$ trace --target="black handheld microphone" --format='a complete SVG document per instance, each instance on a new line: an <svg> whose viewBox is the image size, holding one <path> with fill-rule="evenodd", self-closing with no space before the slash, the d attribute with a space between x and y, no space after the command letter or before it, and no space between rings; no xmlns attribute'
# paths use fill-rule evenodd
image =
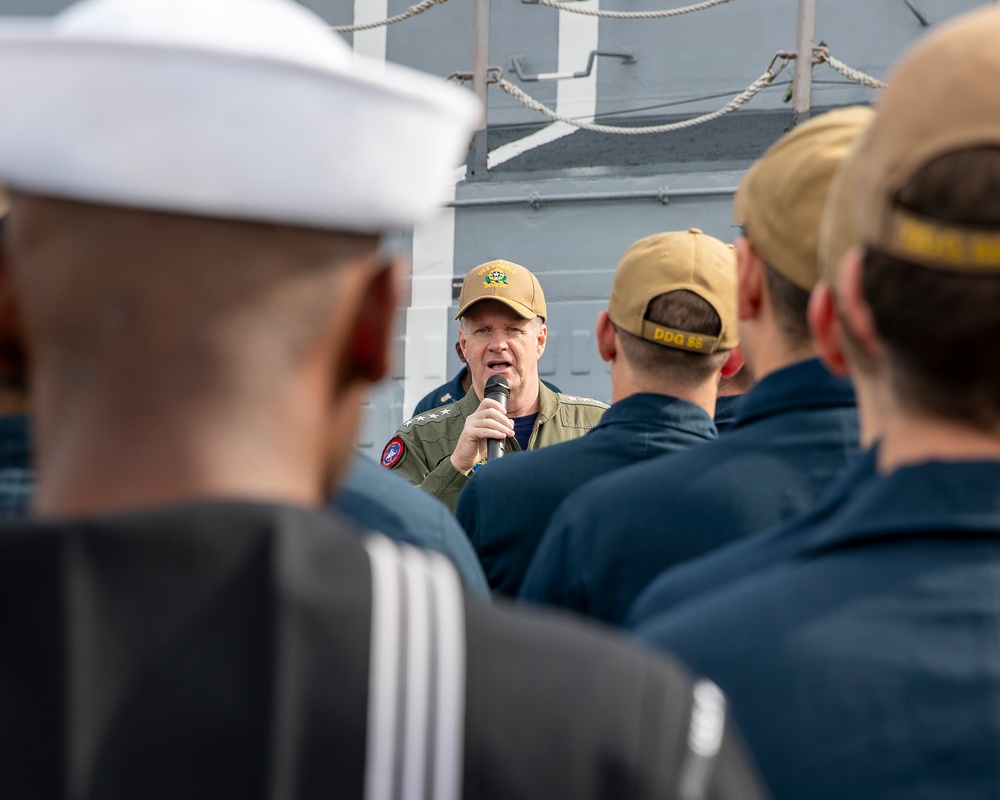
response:
<svg viewBox="0 0 1000 800"><path fill-rule="evenodd" d="M494 375L487 380L484 389L485 398L492 399L500 403L506 413L508 399L510 395L509 383L502 375ZM489 439L487 445L487 460L499 459L504 453L504 440Z"/></svg>

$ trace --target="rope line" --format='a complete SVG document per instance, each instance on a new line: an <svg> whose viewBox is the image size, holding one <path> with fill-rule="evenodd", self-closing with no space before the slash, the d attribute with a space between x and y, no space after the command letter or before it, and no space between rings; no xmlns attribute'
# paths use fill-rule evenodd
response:
<svg viewBox="0 0 1000 800"><path fill-rule="evenodd" d="M683 7L656 11L634 12L620 12L608 10L578 8L571 5L553 0L535 0L536 4L543 5L563 11L587 16L625 20L670 18L707 9L724 3L731 2L731 0L708 0Z"/></svg>
<svg viewBox="0 0 1000 800"><path fill-rule="evenodd" d="M583 130L601 133L625 135L639 135L674 132L712 121L737 110L745 105L757 94L772 83L778 72L768 70L719 110L678 122L651 126L626 127L606 125L578 120L560 114L529 95L517 86L501 77L496 80L498 87L528 108L553 120L565 123Z"/></svg>
<svg viewBox="0 0 1000 800"><path fill-rule="evenodd" d="M356 25L332 26L333 31L342 33L349 32L355 32L373 29L394 24L416 16L423 13L436 5L442 4L448 0L421 0L421 2L409 7L406 11L389 18L368 23Z"/></svg>
<svg viewBox="0 0 1000 800"><path fill-rule="evenodd" d="M887 87L887 82L874 77L861 71L850 67L830 54L828 49L821 47L815 50L814 52L819 60L825 63L841 75L853 81L872 89L883 89Z"/></svg>

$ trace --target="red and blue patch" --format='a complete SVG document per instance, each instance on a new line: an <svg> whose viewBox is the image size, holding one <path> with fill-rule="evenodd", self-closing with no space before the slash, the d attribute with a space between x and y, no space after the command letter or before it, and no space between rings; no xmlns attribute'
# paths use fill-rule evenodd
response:
<svg viewBox="0 0 1000 800"><path fill-rule="evenodd" d="M401 438L397 436L390 440L385 447L382 453L381 460L382 465L387 468L393 468L402 458L405 452L405 446Z"/></svg>

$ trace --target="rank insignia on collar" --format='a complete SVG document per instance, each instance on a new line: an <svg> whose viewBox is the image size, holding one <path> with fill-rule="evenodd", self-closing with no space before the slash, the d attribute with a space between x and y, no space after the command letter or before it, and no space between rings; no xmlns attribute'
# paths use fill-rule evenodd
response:
<svg viewBox="0 0 1000 800"><path fill-rule="evenodd" d="M382 453L381 460L382 465L387 468L393 468L402 458L405 452L405 446L401 438L397 436L390 440L385 447Z"/></svg>

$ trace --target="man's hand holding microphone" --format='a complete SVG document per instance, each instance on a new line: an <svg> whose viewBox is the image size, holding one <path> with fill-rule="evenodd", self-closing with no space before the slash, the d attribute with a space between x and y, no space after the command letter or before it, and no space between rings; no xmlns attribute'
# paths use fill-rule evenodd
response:
<svg viewBox="0 0 1000 800"><path fill-rule="evenodd" d="M467 418L463 430L450 459L456 470L468 476L476 465L484 460L491 460L501 457L504 452L504 440L513 434L514 428L513 422L506 416L507 404L510 393L508 382L502 375L494 375L488 379L484 388L484 398L475 412Z"/></svg>

